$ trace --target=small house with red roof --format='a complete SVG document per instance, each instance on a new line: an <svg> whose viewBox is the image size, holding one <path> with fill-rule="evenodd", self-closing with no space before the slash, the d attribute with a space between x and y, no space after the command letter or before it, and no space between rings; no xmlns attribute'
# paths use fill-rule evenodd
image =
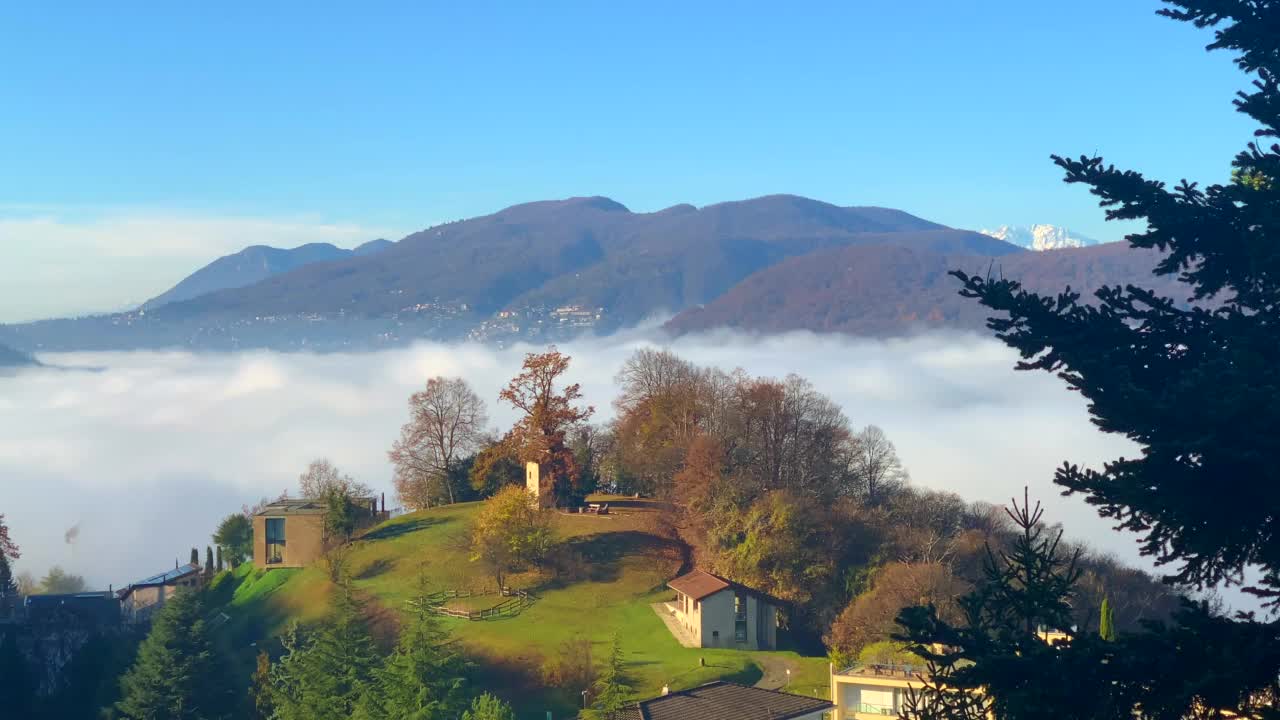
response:
<svg viewBox="0 0 1280 720"><path fill-rule="evenodd" d="M677 624L698 647L752 650L771 650L777 647L776 634L779 608L785 603L762 592L702 570L695 570L671 581L668 585L676 594L674 601L667 604L667 609Z"/></svg>

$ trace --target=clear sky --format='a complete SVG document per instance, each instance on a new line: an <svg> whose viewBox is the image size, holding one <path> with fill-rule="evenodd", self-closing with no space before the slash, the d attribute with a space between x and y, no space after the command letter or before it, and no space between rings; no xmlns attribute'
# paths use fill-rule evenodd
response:
<svg viewBox="0 0 1280 720"><path fill-rule="evenodd" d="M1205 54L1209 33L1154 16L1154 0L847 1L824 3L480 3L6 3L0 16L0 321L123 306L158 293L203 262L257 241L290 246L313 239L350 245L531 200L590 194L608 195L638 212L788 191L835 203L889 205L959 228L1052 222L1104 240L1119 239L1124 229L1107 225L1085 189L1063 185L1049 153L1094 154L1165 180L1221 181L1252 128L1229 104L1247 81L1222 53Z"/></svg>

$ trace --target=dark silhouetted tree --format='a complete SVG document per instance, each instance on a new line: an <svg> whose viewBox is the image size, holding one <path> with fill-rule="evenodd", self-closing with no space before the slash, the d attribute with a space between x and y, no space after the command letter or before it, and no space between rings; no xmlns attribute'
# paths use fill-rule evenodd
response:
<svg viewBox="0 0 1280 720"><path fill-rule="evenodd" d="M1244 582L1246 570L1255 569L1260 579L1244 588L1270 604L1280 599L1280 467L1275 461L1275 428L1280 425L1280 147L1274 141L1280 130L1280 5L1272 0L1167 0L1166 17L1216 29L1211 49L1234 50L1238 67L1256 76L1254 86L1236 99L1236 108L1261 126L1251 144L1234 158L1231 182L1203 187L1184 180L1175 187L1106 164L1098 157L1054 157L1069 182L1088 185L1111 219L1143 222L1146 230L1126 237L1131 247L1161 252L1156 275L1180 279L1186 296L1167 298L1137 286L1103 288L1089 305L1069 288L1052 298L1028 292L1012 279L956 273L965 294L998 313L987 325L1022 356L1019 369L1053 372L1087 400L1093 421L1102 431L1122 435L1139 445L1140 453L1092 468L1066 463L1054 478L1067 494L1080 494L1120 528L1141 534L1141 551L1171 569L1166 580L1205 589ZM987 693L1001 717L1208 717L1273 715L1280 688L1280 623L1247 616L1220 618L1207 603L1188 604L1169 625L1151 625L1107 643L1092 634L1077 635L1067 649L1030 644L1014 655L1010 645L935 624L921 614L903 617L916 642L937 641L956 648L954 654L976 663L960 681L986 676L994 682ZM1029 620L1054 613L1056 600L1030 597L1020 613ZM1071 689L1072 693L1026 693L1006 680ZM965 717L941 712L941 704L921 717Z"/></svg>
<svg viewBox="0 0 1280 720"><path fill-rule="evenodd" d="M156 614L150 632L139 648L136 661L121 679L122 696L116 707L120 716L131 720L206 719L230 718L240 699L232 689L226 665L211 641L205 623L206 608L199 593L183 591L170 601Z"/></svg>

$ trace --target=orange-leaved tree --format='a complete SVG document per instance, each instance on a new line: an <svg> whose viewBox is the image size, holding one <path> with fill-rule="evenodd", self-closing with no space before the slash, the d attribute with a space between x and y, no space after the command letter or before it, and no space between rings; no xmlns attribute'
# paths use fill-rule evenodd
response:
<svg viewBox="0 0 1280 720"><path fill-rule="evenodd" d="M571 384L559 391L555 388L560 378L568 369L571 359L552 346L544 353L531 353L526 355L522 370L499 395L501 400L522 411L524 415L511 430L506 440L515 449L520 462L539 462L545 475L551 479L553 493L559 506L571 506L580 502L585 494L580 482L581 473L572 451L566 441L568 431L589 419L595 408L578 406L576 402L581 399L580 385Z"/></svg>

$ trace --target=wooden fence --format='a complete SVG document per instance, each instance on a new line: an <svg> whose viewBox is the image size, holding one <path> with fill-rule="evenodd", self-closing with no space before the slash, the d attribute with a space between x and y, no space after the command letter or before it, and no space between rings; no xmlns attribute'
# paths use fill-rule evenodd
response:
<svg viewBox="0 0 1280 720"><path fill-rule="evenodd" d="M515 590L503 587L500 591L487 591L447 590L434 593L427 597L428 609L433 613L445 616L476 621L506 616L515 616L532 604L535 598L525 590ZM470 611L456 610L444 606L447 601L454 599L485 596L498 594L507 599L489 608Z"/></svg>

